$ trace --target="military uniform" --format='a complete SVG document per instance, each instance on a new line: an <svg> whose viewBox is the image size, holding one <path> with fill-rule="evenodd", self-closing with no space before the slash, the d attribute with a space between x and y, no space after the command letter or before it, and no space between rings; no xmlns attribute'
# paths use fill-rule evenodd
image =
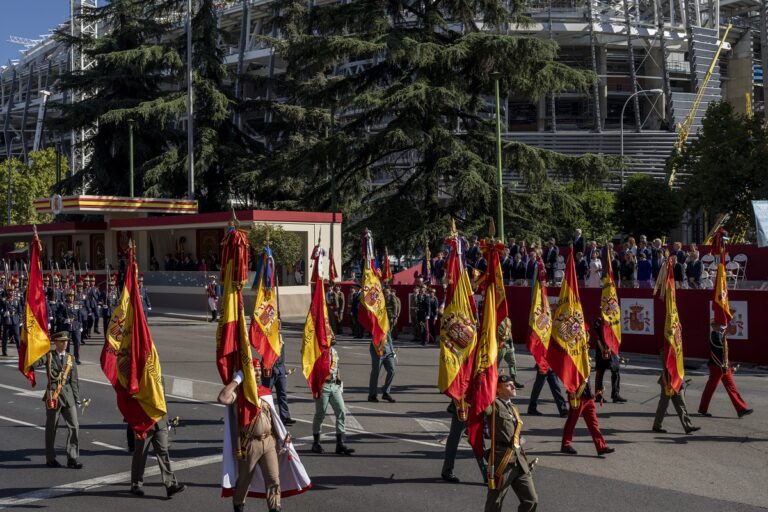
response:
<svg viewBox="0 0 768 512"><path fill-rule="evenodd" d="M458 410L453 399L447 408L447 412L451 415L451 423L449 433L445 443L445 451L444 460L441 473L441 477L445 480L452 483L458 483L459 479L453 473L459 443L467 427L466 420L462 421L459 417ZM487 483L486 465L484 457L474 454L483 479Z"/></svg>
<svg viewBox="0 0 768 512"><path fill-rule="evenodd" d="M335 427L336 439L336 454L351 455L355 450L345 447L345 404L344 404L342 383L339 370L339 358L336 349L331 346L329 355L331 359L329 376L324 384L321 396L315 399L315 412L312 425L313 439L312 451L316 453L325 453L320 443L321 427L326 414L326 410L329 403L336 417Z"/></svg>
<svg viewBox="0 0 768 512"><path fill-rule="evenodd" d="M357 340L363 337L363 330L357 318L361 297L361 291L359 287L357 288L354 287L349 297L352 334Z"/></svg>
<svg viewBox="0 0 768 512"><path fill-rule="evenodd" d="M143 496L143 479L150 443L153 447L154 453L158 463L168 498L186 489L185 485L179 484L171 468L168 446L168 426L166 416L155 423L144 438L136 438L133 452L131 468L131 491L134 495Z"/></svg>
<svg viewBox="0 0 768 512"><path fill-rule="evenodd" d="M22 302L18 299L14 290L11 290L6 298L0 302L3 328L2 337L2 352L3 356L7 356L7 346L9 339L12 339L18 351L20 340L20 327L22 319Z"/></svg>
<svg viewBox="0 0 768 512"><path fill-rule="evenodd" d="M381 366L384 366L387 373L384 384L382 388L382 398L387 401L392 403L396 401L390 395L391 387L395 372L396 366L394 349L392 345L392 341L391 336L387 333L385 338L382 342L383 346L383 354L380 358L372 342L369 346L371 358L371 370L369 382L369 392L368 401L373 402L378 402L377 393L378 380Z"/></svg>
<svg viewBox="0 0 768 512"><path fill-rule="evenodd" d="M285 345L283 342L280 355L273 365L270 377L262 374L262 385L270 389L274 386L276 397L277 406L281 420L286 425L292 425L296 422L291 418L288 405L287 394L287 378L285 364Z"/></svg>
<svg viewBox="0 0 768 512"><path fill-rule="evenodd" d="M665 368L658 381L661 387L660 399L656 411L652 431L660 433L666 433L666 429L661 428L670 400L674 406L685 432L689 434L699 430L701 428L693 425L687 410L684 398L681 393L676 392L674 389L667 385L669 378L668 372Z"/></svg>
<svg viewBox="0 0 768 512"><path fill-rule="evenodd" d="M79 454L79 427L77 409L80 397L77 367L71 355L54 349L49 352L38 363L44 365L48 379L48 385L43 400L46 405L45 448L47 465L51 467L60 467L55 458L55 439L59 418L63 418L67 426L68 432L66 446L68 466L78 469L82 467L77 461ZM53 337L67 339L67 334L62 332Z"/></svg>
<svg viewBox="0 0 768 512"><path fill-rule="evenodd" d="M570 407L567 419L564 426L561 447L561 452L572 454L576 454L576 450L571 447L573 437L576 424L580 416L583 417L595 445L598 455L611 453L615 450L607 447L605 440L599 428L594 400L588 382L586 382L581 393L577 396L569 396L569 403Z"/></svg>
<svg viewBox="0 0 768 512"><path fill-rule="evenodd" d="M703 415L709 415L708 410L710 402L719 382L722 382L725 389L736 410L739 417L752 413L738 391L733 378L733 373L729 363L727 340L724 332L714 331L710 332L710 357L708 362L709 372L709 377L702 394L698 412Z"/></svg>
<svg viewBox="0 0 768 512"><path fill-rule="evenodd" d="M95 276L91 276L89 279L90 286L86 292L87 318L87 328L86 328L89 338L91 333L100 334L98 327L98 322L100 315L100 291L95 285Z"/></svg>
<svg viewBox="0 0 768 512"><path fill-rule="evenodd" d="M604 341L602 331L602 319L597 319L594 324L595 340L595 364L596 372L595 381L596 391L602 400L604 387L603 384L603 378L606 370L610 370L611 374L611 397L614 403L623 403L627 401L620 395L620 358L608 348Z"/></svg>
<svg viewBox="0 0 768 512"><path fill-rule="evenodd" d="M394 291L390 291L392 292L386 297L385 304L390 327L390 333L393 339L398 339L398 331L397 324L401 311L401 302Z"/></svg>
<svg viewBox="0 0 768 512"><path fill-rule="evenodd" d="M238 473L235 490L233 494L233 503L235 511L243 511L245 499L257 465L261 468L265 480L266 498L269 510L274 511L280 510L280 489L276 434L273 427L271 416L274 412L266 401L262 401L259 415L253 419L246 431L240 434L248 439L244 458L238 460Z"/></svg>
<svg viewBox="0 0 768 512"><path fill-rule="evenodd" d="M143 283L143 276L139 276L139 292L145 317L148 317L148 312L150 312L152 308L148 293Z"/></svg>
<svg viewBox="0 0 768 512"><path fill-rule="evenodd" d="M512 328L511 320L507 317L499 325L497 330L499 343L498 363L498 367L501 368L502 364L506 364L508 369L508 374L512 379L518 389L525 387L517 383L516 378L516 360L511 328Z"/></svg>
<svg viewBox="0 0 768 512"><path fill-rule="evenodd" d="M70 345L74 345L74 352L76 364L80 364L80 347L82 340L81 336L85 315L82 304L73 300L69 300L70 297L74 299L74 294L72 290L67 293L68 301L59 305L57 312L57 331L65 331L69 333ZM70 346L67 351L72 351Z"/></svg>
<svg viewBox="0 0 768 512"><path fill-rule="evenodd" d="M495 489L488 490L485 508L485 512L497 512L502 510L503 501L510 486L520 500L519 511L531 512L536 510L538 503L538 499L528 461L520 443L522 427L522 421L516 408L510 400L506 402L497 397L494 402L494 408L489 407L485 412L487 416L491 416L495 407L495 446L493 446L496 471L497 484Z"/></svg>
<svg viewBox="0 0 768 512"><path fill-rule="evenodd" d="M215 276L211 276L211 281L206 287L207 300L209 308L211 314L211 318L208 322L213 322L217 320L218 312L218 287Z"/></svg>
<svg viewBox="0 0 768 512"><path fill-rule="evenodd" d="M110 285L107 290L100 292L99 298L100 306L100 313L103 323L103 330L105 334L113 312L117 305L119 298L118 290L115 285L116 279L116 275L113 275Z"/></svg>

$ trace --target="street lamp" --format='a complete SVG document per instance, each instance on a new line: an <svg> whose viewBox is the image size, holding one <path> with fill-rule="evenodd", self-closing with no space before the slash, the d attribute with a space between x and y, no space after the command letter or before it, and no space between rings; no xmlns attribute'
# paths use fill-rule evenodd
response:
<svg viewBox="0 0 768 512"><path fill-rule="evenodd" d="M11 214L12 198L11 194L12 180L12 169L11 164L12 154L12 147L14 143L18 140L18 136L14 136L11 140L8 146L8 150L6 156L7 160L8 174L7 206L7 225L10 226L11 224Z"/></svg>
<svg viewBox="0 0 768 512"><path fill-rule="evenodd" d="M625 108L631 99L640 94L663 94L663 89L650 89L648 90L640 90L629 96L622 107L620 119L620 156L622 160L621 165L621 187L623 188L625 180L624 150L624 123L623 123Z"/></svg>
<svg viewBox="0 0 768 512"><path fill-rule="evenodd" d="M495 73L491 75L494 79L495 85L496 126L497 171L498 187L497 210L497 230L500 240L504 241L503 206L503 188L502 153L501 126L500 83L499 82L500 74Z"/></svg>

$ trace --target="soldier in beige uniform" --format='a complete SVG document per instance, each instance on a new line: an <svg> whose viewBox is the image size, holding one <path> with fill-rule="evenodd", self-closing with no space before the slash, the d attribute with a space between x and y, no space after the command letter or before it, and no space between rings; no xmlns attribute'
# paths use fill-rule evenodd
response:
<svg viewBox="0 0 768 512"><path fill-rule="evenodd" d="M270 512L279 512L281 508L279 472L276 435L272 422L272 417L275 413L266 401L262 400L258 416L252 420L250 424L240 435L248 438L245 456L238 461L238 473L236 487L233 496L234 512L243 512L245 500L257 465L260 467L265 480L266 498L268 506ZM242 375L239 371L233 380L222 391L219 396L219 402L225 404L233 404L236 398L235 390L242 381ZM261 382L261 368L258 360L254 360L256 382Z"/></svg>
<svg viewBox="0 0 768 512"><path fill-rule="evenodd" d="M508 375L500 375L498 379L497 396L492 406L486 409L485 414L494 422L491 428L495 430L495 445L491 447L494 453L495 477L495 488L489 487L485 508L485 512L497 512L502 510L503 501L510 486L520 500L518 512L531 512L536 510L538 501L532 477L531 467L520 444L522 426L522 422L517 408L512 404L512 399L517 395L513 380Z"/></svg>
<svg viewBox="0 0 768 512"><path fill-rule="evenodd" d="M77 409L79 402L79 383L76 364L73 357L66 352L69 335L67 331L55 333L53 339L56 348L50 351L37 363L44 366L48 380L47 388L43 398L46 408L45 442L46 454L46 466L51 467L63 467L55 458L55 438L59 417L63 418L67 426L68 431L66 444L67 450L67 468L80 469L84 466L77 460L79 456L79 442L78 437L79 427Z"/></svg>
<svg viewBox="0 0 768 512"><path fill-rule="evenodd" d="M390 328L390 333L393 339L398 340L398 331L397 324L401 311L401 302L392 288L385 288L385 302Z"/></svg>

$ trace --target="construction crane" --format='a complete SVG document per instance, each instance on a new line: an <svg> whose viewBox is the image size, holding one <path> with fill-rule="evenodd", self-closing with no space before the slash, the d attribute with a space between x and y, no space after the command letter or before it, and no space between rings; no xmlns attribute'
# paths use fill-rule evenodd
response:
<svg viewBox="0 0 768 512"><path fill-rule="evenodd" d="M703 97L705 94L708 83L712 76L720 54L732 25L729 23L726 28L716 52L708 69L698 89L686 118L678 127L678 137L674 147L674 154L678 155L682 152L687 140ZM673 161L668 178L668 186L671 188L674 184L676 176L677 167L677 163Z"/></svg>

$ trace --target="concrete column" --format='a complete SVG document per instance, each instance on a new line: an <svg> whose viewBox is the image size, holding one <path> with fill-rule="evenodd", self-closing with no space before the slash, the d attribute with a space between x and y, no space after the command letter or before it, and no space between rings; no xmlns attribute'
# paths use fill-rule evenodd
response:
<svg viewBox="0 0 768 512"><path fill-rule="evenodd" d="M724 82L723 95L723 99L730 103L734 107L735 111L742 114L746 114L746 94L753 94L753 74L752 65L753 55L752 34L747 31L742 38L733 45L732 53L728 67L729 80Z"/></svg>

